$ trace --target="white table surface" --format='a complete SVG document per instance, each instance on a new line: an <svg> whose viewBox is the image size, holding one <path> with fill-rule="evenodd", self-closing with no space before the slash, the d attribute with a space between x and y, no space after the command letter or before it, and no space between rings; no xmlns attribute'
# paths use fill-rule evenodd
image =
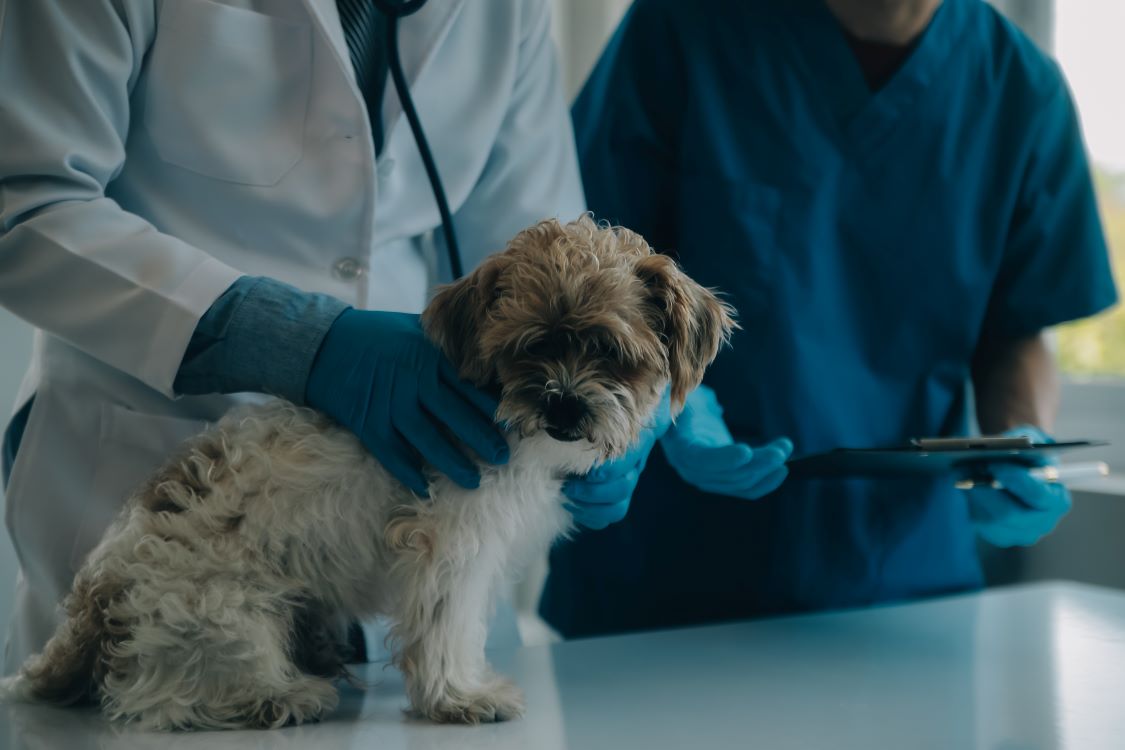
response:
<svg viewBox="0 0 1125 750"><path fill-rule="evenodd" d="M942 750L1125 749L1125 593L1065 582L1010 588L907 605L579 641L495 654L494 663L525 687L529 708L527 716L511 723L470 728L431 725L405 718L402 686L396 673L372 664L362 676L374 684L367 692L345 689L339 711L320 724L272 731L151 734L109 728L94 710L20 705L0 705L0 746L16 749L151 748L161 750L192 748L297 748L377 750L448 748L590 749L753 748Z"/></svg>

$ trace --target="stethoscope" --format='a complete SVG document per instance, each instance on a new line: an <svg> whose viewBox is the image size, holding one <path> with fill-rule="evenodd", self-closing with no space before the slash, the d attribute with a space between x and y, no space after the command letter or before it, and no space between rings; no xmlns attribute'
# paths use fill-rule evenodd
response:
<svg viewBox="0 0 1125 750"><path fill-rule="evenodd" d="M455 230L442 183L408 88L400 59L397 40L398 20L419 11L428 0L371 0L377 9L387 17L386 32L386 41L388 49L388 66L395 88L419 151L439 210L453 279L459 279L463 273Z"/></svg>

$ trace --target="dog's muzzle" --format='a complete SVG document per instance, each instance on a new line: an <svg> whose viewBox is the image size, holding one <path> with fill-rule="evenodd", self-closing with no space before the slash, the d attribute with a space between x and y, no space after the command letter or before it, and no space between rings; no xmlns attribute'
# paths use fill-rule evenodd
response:
<svg viewBox="0 0 1125 750"><path fill-rule="evenodd" d="M546 430L549 436L556 440L567 442L576 441L585 437L578 427L589 412L585 403L577 396L573 394L566 394L548 393L541 400L541 409L546 421Z"/></svg>

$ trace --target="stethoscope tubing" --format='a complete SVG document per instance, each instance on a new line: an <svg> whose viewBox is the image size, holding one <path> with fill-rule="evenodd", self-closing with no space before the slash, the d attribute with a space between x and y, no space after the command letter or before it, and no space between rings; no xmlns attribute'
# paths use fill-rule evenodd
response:
<svg viewBox="0 0 1125 750"><path fill-rule="evenodd" d="M398 49L398 20L418 11L425 5L426 0L404 0L400 3L393 0L371 0L379 11L387 17L386 32L386 41L388 52L388 66L393 83L420 154L440 215L452 275L455 280L463 275L460 252L452 217L439 173L407 84Z"/></svg>

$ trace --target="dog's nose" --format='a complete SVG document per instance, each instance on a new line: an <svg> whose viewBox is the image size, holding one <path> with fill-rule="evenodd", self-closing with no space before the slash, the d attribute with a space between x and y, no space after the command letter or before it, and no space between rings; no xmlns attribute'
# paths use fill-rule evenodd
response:
<svg viewBox="0 0 1125 750"><path fill-rule="evenodd" d="M561 394L549 393L542 400L542 410L547 423L547 433L556 440L565 441L575 441L583 436L575 430L587 412L584 402L577 396L573 394Z"/></svg>

